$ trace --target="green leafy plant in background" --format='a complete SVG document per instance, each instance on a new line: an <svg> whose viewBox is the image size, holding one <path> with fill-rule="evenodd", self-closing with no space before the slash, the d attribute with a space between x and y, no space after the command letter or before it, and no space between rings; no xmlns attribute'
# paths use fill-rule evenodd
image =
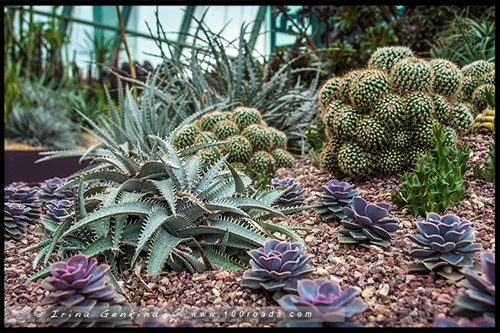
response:
<svg viewBox="0 0 500 333"><path fill-rule="evenodd" d="M431 45L430 54L433 57L441 57L449 59L461 66L463 66L477 60L495 61L495 7L489 7L478 16L465 12L461 15L455 10L451 10L454 16L454 20L448 24L448 26L437 34L436 38L425 41Z"/></svg>
<svg viewBox="0 0 500 333"><path fill-rule="evenodd" d="M218 110L232 109L236 106L245 106L257 108L262 112L263 120L272 126L286 133L291 151L298 154L307 124L318 112L315 102L316 97L314 90L317 84L317 79L306 84L301 81L300 74L306 71L313 71L313 68L294 70L291 67L292 60L275 71L271 71L269 65L257 57L245 37L247 26L242 25L239 38L231 41L224 39L220 32L212 32L203 21L204 16L200 19L192 17L197 25L194 33L189 35L192 39L191 46L183 51L173 42L165 44L160 40L155 41L162 53L163 63L162 75L166 84L162 89L164 93L182 91L183 98L189 100L187 112L191 114L205 108L212 107ZM165 33L158 17L157 18L158 37L165 37ZM171 55L164 54L165 48L169 50ZM172 56L179 53L179 57Z"/></svg>
<svg viewBox="0 0 500 333"><path fill-rule="evenodd" d="M5 60L4 73L4 127L6 123L9 115L12 110L14 104L19 98L21 94L19 86L16 80L19 76L21 71L21 63L14 63L11 58L7 56Z"/></svg>
<svg viewBox="0 0 500 333"><path fill-rule="evenodd" d="M483 180L483 181L495 184L495 140L490 144L485 161L483 169L478 162L473 166L474 178L478 180Z"/></svg>
<svg viewBox="0 0 500 333"><path fill-rule="evenodd" d="M450 205L454 205L465 196L464 181L463 177L467 170L472 168L466 163L471 151L468 145L460 146L457 150L450 148L446 145L446 139L442 128L438 123L433 126L435 148L428 151L419 159L412 173L406 173L402 175L403 181L399 190L394 190L391 195L393 203L402 208L406 208L415 216L425 216L427 212L444 212Z"/></svg>
<svg viewBox="0 0 500 333"><path fill-rule="evenodd" d="M320 168L321 160L319 156L324 147L326 143L327 139L323 122L319 119L316 119L310 126L307 130L306 135L307 138L306 141L309 144L310 148L308 152L311 162L315 167Z"/></svg>

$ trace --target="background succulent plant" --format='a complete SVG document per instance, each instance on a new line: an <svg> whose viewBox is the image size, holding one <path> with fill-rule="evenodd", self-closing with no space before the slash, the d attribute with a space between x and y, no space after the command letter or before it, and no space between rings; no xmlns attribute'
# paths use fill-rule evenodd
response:
<svg viewBox="0 0 500 333"><path fill-rule="evenodd" d="M417 160L411 156L407 156L409 141L418 149L425 151L432 148L432 123L437 122L443 125L452 126L457 136L449 136L453 143L470 130L472 123L471 109L463 103L465 99L461 97L462 90L467 88L473 91L475 87L465 86L466 76L458 66L443 58L428 60L417 57L410 48L402 46L384 46L375 50L368 61L367 70L353 70L341 77L331 77L317 93L322 110L322 118L327 139L321 155L322 167L332 174L339 178L345 175L361 179L370 175L383 174L393 174L412 167ZM330 143L337 140L335 146Z"/></svg>
<svg viewBox="0 0 500 333"><path fill-rule="evenodd" d="M272 204L282 208L300 205L304 205L306 199L304 196L300 196L306 191L298 186L301 184L297 183L294 183L294 179L286 178L281 180L276 178L271 180L271 183L268 187L271 189L275 189L285 187L289 187L286 191L281 194L279 198Z"/></svg>
<svg viewBox="0 0 500 333"><path fill-rule="evenodd" d="M54 307L77 307L80 312L87 312L92 313L92 310L99 309L98 313L112 309L121 313L126 311L129 307L124 297L116 292L111 284L109 284L110 277L106 276L109 266L102 264L98 266L96 258L90 260L84 255L75 255L65 262L61 262L53 263L50 267L50 276L42 281L42 285L46 290L50 292L42 301L42 305L51 305ZM82 317L62 317L55 322L50 323L56 326L71 327L86 327L99 326L101 318L97 317L94 321L83 321ZM105 322L106 326L113 325L113 321ZM50 314L52 311L48 310L46 313Z"/></svg>
<svg viewBox="0 0 500 333"><path fill-rule="evenodd" d="M467 220L458 218L456 215L452 214L441 216L435 213L429 212L424 222L415 222L420 234L418 235L408 235L407 237L417 245L410 248L409 255L417 258L419 263L408 267L409 272L435 271L438 274L448 279L455 281L463 278L463 274L457 272L457 269L472 267L476 252L481 251L481 245L474 242L474 238L472 224Z"/></svg>
<svg viewBox="0 0 500 333"><path fill-rule="evenodd" d="M303 247L301 243L295 243L281 242L277 240L268 240L263 247L249 252L251 259L250 264L253 269L245 271L241 285L253 289L263 289L272 292L279 292L273 297L278 298L282 296L284 292L291 292L296 291L297 285L297 280L306 278L308 274L314 270L306 264L312 256L303 254Z"/></svg>
<svg viewBox="0 0 500 333"><path fill-rule="evenodd" d="M338 283L330 280L314 280L306 279L298 281L297 286L298 295L285 295L277 301L284 309L295 312L300 312L304 313L311 312L312 316L309 318L288 318L281 322L279 326L296 327L355 327L360 325L354 324L351 317L356 314L362 313L368 306L363 302L355 297L359 294L353 287L342 291Z"/></svg>
<svg viewBox="0 0 500 333"><path fill-rule="evenodd" d="M390 204L382 203L371 204L359 197L354 197L351 207L344 207L343 210L345 217L341 222L345 228L339 231L343 235L339 237L339 242L351 244L366 240L376 245L380 245L386 247L390 245L390 233L391 233L401 228L397 225L399 221L397 217L389 218Z"/></svg>
<svg viewBox="0 0 500 333"><path fill-rule="evenodd" d="M319 194L320 198L315 202L320 206L315 209L323 219L336 219L340 220L346 217L345 213L343 212L343 208L351 206L353 198L358 194L358 191L354 189L355 186L346 182L341 182L337 180L330 180L327 185L322 185L323 192Z"/></svg>
<svg viewBox="0 0 500 333"><path fill-rule="evenodd" d="M483 268L482 276L478 276L474 271L469 268L462 269L462 273L466 279L461 285L467 288L465 294L459 295L455 300L455 307L453 311L457 315L472 318L480 316L484 316L494 319L495 314L495 254L490 252L483 252L481 255L482 270Z"/></svg>
<svg viewBox="0 0 500 333"><path fill-rule="evenodd" d="M67 181L58 177L54 177L45 181L41 183L37 194L40 201L44 203L48 203L54 200L73 200L75 192L77 186L74 186L60 190L67 182Z"/></svg>
<svg viewBox="0 0 500 333"><path fill-rule="evenodd" d="M4 237L7 239L13 239L18 241L23 239L25 234L27 230L27 225L33 221L26 215L30 210L30 208L23 205L24 204L16 203L4 202Z"/></svg>
<svg viewBox="0 0 500 333"><path fill-rule="evenodd" d="M4 187L4 202L17 203L22 204L30 209L26 214L27 217L35 221L39 219L41 212L40 208L40 204L37 197L37 190L24 184L20 184L17 187L15 184L11 184L8 186Z"/></svg>

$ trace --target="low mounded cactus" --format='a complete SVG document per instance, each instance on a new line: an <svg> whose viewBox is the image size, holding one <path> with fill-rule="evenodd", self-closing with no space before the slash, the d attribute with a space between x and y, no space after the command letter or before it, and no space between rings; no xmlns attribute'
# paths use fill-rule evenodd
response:
<svg viewBox="0 0 500 333"><path fill-rule="evenodd" d="M342 76L331 77L318 91L318 100L322 110L321 117L327 138L327 143L320 154L320 166L338 178L346 176L361 179L374 175L393 175L413 167L416 160L414 154L408 154L409 146L415 146L414 151L421 150L425 151L432 148L432 122L437 121L444 126L450 126L456 132L457 136L450 136L450 140L457 140L469 130L472 124L471 109L460 95L465 90L470 90L469 97L478 84L479 79L469 79L458 66L446 59L436 59L426 60L415 55L410 48L402 46L389 46L376 49L371 55L366 68L353 70ZM491 85L491 73L481 81Z"/></svg>
<svg viewBox="0 0 500 333"><path fill-rule="evenodd" d="M273 202L273 206L278 206L276 207L282 208L300 205L305 205L305 197L301 196L301 195L305 190L299 187L301 185L298 183L294 183L294 180L290 178L286 178L282 180L276 178L271 180L271 185L267 186L271 189L275 189L285 187L291 187L281 194L280 197Z"/></svg>
<svg viewBox="0 0 500 333"><path fill-rule="evenodd" d="M495 254L493 253L485 252L481 254L481 260L484 276L479 276L469 268L465 268L462 272L467 279L461 284L467 288L466 293L457 297L455 303L454 313L459 316L463 316L473 318L482 315L494 318L495 312Z"/></svg>
<svg viewBox="0 0 500 333"><path fill-rule="evenodd" d="M459 269L471 267L477 252L481 250L481 244L475 243L472 225L468 220L460 220L456 215L452 214L441 216L435 213L429 212L424 222L417 222L416 225L421 235L407 235L410 240L418 245L410 248L409 255L417 258L420 263L413 265L409 265L408 272L434 271L438 274L451 280L456 281L463 278L463 274L459 273L454 269Z"/></svg>
<svg viewBox="0 0 500 333"><path fill-rule="evenodd" d="M298 313L306 313L311 312L312 316L307 318L303 317L299 318L291 317L281 322L279 326L296 327L352 327L361 326L351 322L351 317L366 310L367 306L364 302L356 298L358 292L353 288L342 291L338 283L330 280L312 280L308 279L298 281L297 287L298 295L285 295L277 301L284 309Z"/></svg>
<svg viewBox="0 0 500 333"><path fill-rule="evenodd" d="M250 263L252 269L245 272L243 276L242 286L257 290L264 289L271 292L283 290L287 292L292 292L296 291L297 280L305 278L311 272L315 270L306 264L312 256L303 254L303 244L297 243L281 242L277 240L267 240L263 247L249 252L251 258Z"/></svg>
<svg viewBox="0 0 500 333"><path fill-rule="evenodd" d="M360 197L354 197L352 206L343 208L343 211L346 216L342 221L344 228L339 232L343 235L339 237L339 242L351 244L366 240L373 244L386 247L390 245L390 234L401 228L396 224L400 221L395 217L389 218L390 205L385 203L370 204Z"/></svg>
<svg viewBox="0 0 500 333"><path fill-rule="evenodd" d="M340 220L346 217L345 213L343 212L343 208L351 206L353 198L358 194L358 191L354 189L354 185L344 182L340 182L337 180L332 180L328 182L328 184L322 186L323 192L319 194L320 198L315 202L321 205L315 209L321 217L325 219L336 219Z"/></svg>

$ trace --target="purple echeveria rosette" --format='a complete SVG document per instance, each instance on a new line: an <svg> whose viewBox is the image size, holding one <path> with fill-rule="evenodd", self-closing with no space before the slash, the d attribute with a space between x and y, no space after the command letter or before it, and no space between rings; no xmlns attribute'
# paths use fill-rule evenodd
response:
<svg viewBox="0 0 500 333"><path fill-rule="evenodd" d="M97 311L100 312L108 309L125 313L130 309L124 297L116 292L111 284L109 284L110 278L105 274L109 271L109 266L102 264L97 266L97 261L94 257L89 261L85 255L75 255L66 262L59 262L55 263L50 266L50 276L44 279L41 284L44 288L51 293L42 300L42 305L51 305L55 307L73 307L77 308L79 312L88 312L92 314ZM51 323L57 326L89 326L100 323L74 318L72 319L63 320L51 321ZM123 321L116 322L106 321L106 325L114 324L123 325L127 323ZM52 313L49 309L46 313Z"/></svg>
<svg viewBox="0 0 500 333"><path fill-rule="evenodd" d="M279 198L272 203L279 208L283 208L300 205L304 205L306 198L300 195L306 190L299 187L299 183L294 183L294 179L286 178L282 180L276 178L271 180L271 185L267 186L271 189L275 189L285 187L290 187L281 194Z"/></svg>
<svg viewBox="0 0 500 333"><path fill-rule="evenodd" d="M245 272L243 277L242 286L248 287L255 290L262 289L272 292L283 290L290 292L295 292L296 288L297 280L301 279L314 270L314 269L306 265L312 256L302 254L303 249L302 244L298 243L281 242L277 240L267 240L263 247L249 252L251 258L250 263L252 269ZM277 295L281 296L281 292Z"/></svg>
<svg viewBox="0 0 500 333"><path fill-rule="evenodd" d="M40 216L41 212L39 202L37 196L37 190L31 188L23 183L19 183L19 186L11 185L4 187L4 202L17 203L22 204L31 209L25 214L29 219L31 224L36 224Z"/></svg>
<svg viewBox="0 0 500 333"><path fill-rule="evenodd" d="M53 200L61 200L65 199L69 200L73 200L74 195L78 186L78 185L71 186L70 188L56 192L57 189L66 184L65 180L57 177L49 179L44 182L40 184L40 188L38 192L38 196L39 200L45 203L49 203Z"/></svg>
<svg viewBox="0 0 500 333"><path fill-rule="evenodd" d="M27 215L31 208L19 203L15 203L5 202L4 205L4 237L7 239L13 239L19 241L23 239L25 234L27 230L27 224L31 223L31 219Z"/></svg>
<svg viewBox="0 0 500 333"><path fill-rule="evenodd" d="M345 213L343 212L343 208L351 206L353 199L358 193L358 191L354 189L354 185L344 182L340 182L337 180L332 180L328 182L328 184L322 186L323 192L319 194L320 198L315 202L320 205L316 209L317 213L324 219L338 219L340 220L345 218Z"/></svg>
<svg viewBox="0 0 500 333"><path fill-rule="evenodd" d="M408 235L407 237L418 246L410 247L409 255L417 258L418 264L409 266L409 272L415 272L431 270L446 278L455 281L460 280L464 275L457 271L463 268L472 267L477 252L481 250L481 245L475 242L473 234L473 229L470 222L466 220L460 220L456 215L452 214L441 216L435 213L427 213L426 221L415 223L421 235Z"/></svg>
<svg viewBox="0 0 500 333"><path fill-rule="evenodd" d="M352 207L347 207L343 209L345 217L342 221L344 228L340 231L339 242L352 244L367 240L373 244L385 247L389 246L391 237L390 233L400 230L398 217L388 217L390 209L390 205L385 203L370 204L365 200L359 197L354 197Z"/></svg>
<svg viewBox="0 0 500 333"><path fill-rule="evenodd" d="M495 314L495 253L483 252L481 255L481 261L483 272L482 276L477 275L474 271L468 268L463 269L462 272L466 278L460 285L467 288L465 294L459 295L455 301L455 307L453 312L457 315L472 318L477 317L482 315L494 318Z"/></svg>
<svg viewBox="0 0 500 333"><path fill-rule="evenodd" d="M297 289L299 295L286 295L278 300L279 304L286 310L297 313L302 313L302 317L288 318L281 322L279 326L296 327L347 327L360 326L351 322L351 317L366 310L367 306L364 302L356 298L359 294L353 287L342 292L338 283L330 280L312 280L308 279L298 281ZM306 318L306 313L312 314Z"/></svg>

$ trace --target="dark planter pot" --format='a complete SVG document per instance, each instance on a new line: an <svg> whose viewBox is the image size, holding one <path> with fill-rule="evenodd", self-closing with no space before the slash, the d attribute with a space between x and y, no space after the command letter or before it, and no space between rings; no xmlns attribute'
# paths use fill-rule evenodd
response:
<svg viewBox="0 0 500 333"><path fill-rule="evenodd" d="M73 157L60 158L46 161L35 164L35 161L43 157L38 154L42 151L34 150L29 151L19 150L4 150L4 186L14 182L22 181L28 183L42 182L47 179L55 177L64 178L86 167L89 163L86 161L79 162L79 156Z"/></svg>

